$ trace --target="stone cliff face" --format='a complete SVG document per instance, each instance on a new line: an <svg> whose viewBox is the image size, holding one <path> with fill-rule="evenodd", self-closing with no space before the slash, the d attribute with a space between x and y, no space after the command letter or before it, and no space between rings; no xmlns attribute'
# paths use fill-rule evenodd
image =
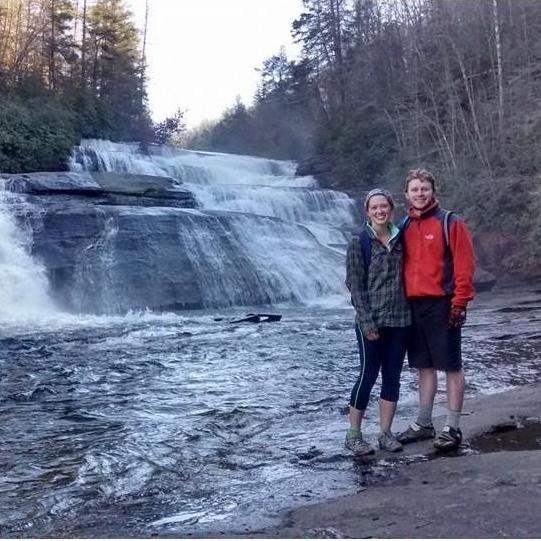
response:
<svg viewBox="0 0 541 541"><path fill-rule="evenodd" d="M56 172L52 173L34 173L15 175L0 175L5 181L7 189L14 192L30 194L33 200L40 201L44 203L67 201L71 203L90 203L94 205L122 205L188 208L195 208L197 204L191 192L182 188L177 181L171 178L145 175L132 175L117 173L91 172L93 173Z"/></svg>
<svg viewBox="0 0 541 541"><path fill-rule="evenodd" d="M191 193L181 188L171 178L101 173L35 173L22 175L4 175L6 187L12 191L28 194L27 200L35 211L18 217L22 220L30 221L33 232L32 255L40 260L46 267L55 299L63 308L83 312L121 312L131 308L160 307L190 308L202 305L198 285L190 279L190 266L174 234L181 226L179 219L167 212L169 208L192 209L198 206ZM159 276L160 287L154 270L169 268L169 276ZM174 294L174 284L183 283L182 298Z"/></svg>
<svg viewBox="0 0 541 541"><path fill-rule="evenodd" d="M32 234L32 256L38 259L46 269L54 299L64 310L89 313L123 313L131 309L176 310L237 305L256 305L294 300L333 292L342 282L343 256L319 243L312 233L301 225L288 223L274 217L201 209L191 192L171 178L138 175L86 173L41 173L1 176L10 191L25 194L24 201L15 211L17 218Z"/></svg>

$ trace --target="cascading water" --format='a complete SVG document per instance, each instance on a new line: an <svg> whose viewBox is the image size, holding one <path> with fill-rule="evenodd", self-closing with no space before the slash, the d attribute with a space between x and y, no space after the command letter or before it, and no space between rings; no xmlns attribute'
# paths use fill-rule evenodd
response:
<svg viewBox="0 0 541 541"><path fill-rule="evenodd" d="M314 177L295 177L295 163L253 157L181 150L164 147L153 147L151 154L143 154L137 144L122 144L99 140L84 140L74 151L70 161L70 168L74 171L100 171L169 176L177 179L195 194L203 209L243 212L258 215L271 216L306 226L325 244L342 244L347 241L343 231L350 228L354 222L355 203L346 194L331 190L319 190Z"/></svg>
<svg viewBox="0 0 541 541"><path fill-rule="evenodd" d="M181 292L168 302L165 298L147 304L152 307L171 308L213 307L236 305L273 304L286 301L309 302L318 298L344 294L344 251L348 233L354 226L355 203L341 192L319 189L313 177L295 177L295 163L260 158L154 147L142 152L137 144L122 144L99 140L84 140L74 151L69 165L73 172L86 173L99 172L126 175L126 184L130 184L130 176L147 175L172 178L179 186L195 195L198 210L151 208L146 214L154 213L156 223L165 220L175 223L176 239L170 239L171 254L170 265L181 266L193 276L192 292L197 288L199 300L189 300ZM111 260L115 255L115 244L109 244L109 267L98 274L110 284L120 280L111 274L118 271L119 263ZM114 306L119 310L145 307L140 298L131 302L102 302L101 306L107 310ZM129 245L118 217L110 217L118 231L117 242ZM78 266L77 290L83 282L97 280L95 273L92 278ZM157 236L147 243L156 254L159 262L160 240ZM148 261L154 275L163 274L163 269L153 261ZM176 252L184 252L185 262L172 261L180 256ZM108 294L119 296L112 286ZM94 298L92 311L99 311ZM168 258L166 254L161 257L165 265ZM154 227L149 222L146 229Z"/></svg>
<svg viewBox="0 0 541 541"><path fill-rule="evenodd" d="M16 210L20 214L32 211L23 196L5 190L5 183L0 180L0 297L0 321L5 322L38 319L55 312L49 293L45 267L30 256L30 250L32 242L32 233L30 228L21 228L13 215Z"/></svg>

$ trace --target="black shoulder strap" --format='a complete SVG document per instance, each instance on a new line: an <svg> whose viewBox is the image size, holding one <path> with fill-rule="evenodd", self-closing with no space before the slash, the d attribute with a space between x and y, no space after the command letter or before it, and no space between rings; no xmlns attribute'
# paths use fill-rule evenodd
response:
<svg viewBox="0 0 541 541"><path fill-rule="evenodd" d="M444 213L445 211L443 222L444 236L445 240L445 244L448 248L450 245L450 237L449 228L450 216L452 213L452 211L445 210Z"/></svg>
<svg viewBox="0 0 541 541"><path fill-rule="evenodd" d="M443 215L442 224L444 236L445 243L445 247L450 249L450 225L454 216L454 212L445 209L441 209Z"/></svg>
<svg viewBox="0 0 541 541"><path fill-rule="evenodd" d="M442 289L448 294L452 294L454 289L453 255L450 244L450 224L453 218L452 216L453 212L440 208L439 218L443 228L444 244L444 266L442 284Z"/></svg>

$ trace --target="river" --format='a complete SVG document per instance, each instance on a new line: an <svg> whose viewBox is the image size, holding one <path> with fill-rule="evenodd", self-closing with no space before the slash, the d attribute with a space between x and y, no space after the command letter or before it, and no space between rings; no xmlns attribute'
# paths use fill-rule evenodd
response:
<svg viewBox="0 0 541 541"><path fill-rule="evenodd" d="M334 298L307 306L277 306L255 309L283 314L282 321L270 323L230 323L231 319L249 311L248 307L175 313L134 312L123 316L78 316L59 313L30 323L5 323L0 332L1 397L0 402L0 531L3 537L98 537L203 536L207 532L239 533L274 522L290 507L358 490L365 481L364 471L343 447L348 396L358 371L358 357L352 323L354 315L345 298ZM464 350L468 396L490 393L541 380L541 289L535 286L515 285L480 294L473 304L464 333ZM405 367L397 423L402 427L415 411L415 385L412 373ZM373 443L377 432L376 400L373 396L364 430ZM385 467L385 461L376 461L376 467ZM441 403L435 413L444 412Z"/></svg>

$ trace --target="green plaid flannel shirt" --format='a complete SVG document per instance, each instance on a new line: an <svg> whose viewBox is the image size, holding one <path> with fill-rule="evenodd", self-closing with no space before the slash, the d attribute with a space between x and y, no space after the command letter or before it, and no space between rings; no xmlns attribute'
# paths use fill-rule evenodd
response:
<svg viewBox="0 0 541 541"><path fill-rule="evenodd" d="M403 247L400 241L400 233L397 227L391 224L391 238L388 248L376 240L374 231L367 223L365 226L372 240L371 257L367 278L366 279L360 240L358 236L353 237L348 246L346 262L346 284L351 294L351 301L356 311L356 322L365 336L369 332L384 326L397 327L404 327L411 324L410 308L405 296L403 276Z"/></svg>

